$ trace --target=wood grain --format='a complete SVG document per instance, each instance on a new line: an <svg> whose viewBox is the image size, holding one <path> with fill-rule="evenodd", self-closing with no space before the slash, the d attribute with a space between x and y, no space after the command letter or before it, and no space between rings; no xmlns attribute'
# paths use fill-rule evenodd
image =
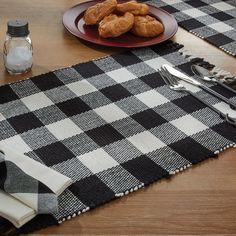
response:
<svg viewBox="0 0 236 236"><path fill-rule="evenodd" d="M217 235L236 235L236 150L232 149L224 152L216 159L206 161L173 177L169 180L163 180L155 183L147 188L105 205L71 220L59 226L50 227L35 233L34 235L118 235ZM31 72L17 76L10 76L5 71L1 54L0 65L0 84L9 83L60 68L120 51L120 49L101 47L80 41L65 30L62 24L62 16L64 11L82 1L72 0L42 0L38 1L26 0L0 0L0 45L3 45L7 19L13 18L26 18L30 24L30 30L34 48L34 65ZM235 59L186 31L179 29L173 40L184 45L193 55L202 57L230 72L236 74Z"/></svg>

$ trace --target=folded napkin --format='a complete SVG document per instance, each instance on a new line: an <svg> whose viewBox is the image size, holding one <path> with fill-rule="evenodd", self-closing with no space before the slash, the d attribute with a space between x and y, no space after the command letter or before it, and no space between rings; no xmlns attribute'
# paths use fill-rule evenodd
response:
<svg viewBox="0 0 236 236"><path fill-rule="evenodd" d="M1 201L0 206L0 215L13 223L18 228L33 218L36 214L49 213L56 213L58 206L57 196L61 194L72 182L71 179L55 171L24 155L18 153L7 147L0 146L0 197Z"/></svg>

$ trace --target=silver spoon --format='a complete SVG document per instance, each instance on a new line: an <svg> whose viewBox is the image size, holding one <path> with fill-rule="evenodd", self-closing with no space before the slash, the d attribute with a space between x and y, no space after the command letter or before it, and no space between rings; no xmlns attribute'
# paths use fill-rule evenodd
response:
<svg viewBox="0 0 236 236"><path fill-rule="evenodd" d="M211 72L205 68L201 66L197 65L192 65L191 68L194 74L195 74L201 78L202 80L210 82L213 82L230 91L235 94L236 94L236 90L233 89L222 82L216 79L215 74Z"/></svg>

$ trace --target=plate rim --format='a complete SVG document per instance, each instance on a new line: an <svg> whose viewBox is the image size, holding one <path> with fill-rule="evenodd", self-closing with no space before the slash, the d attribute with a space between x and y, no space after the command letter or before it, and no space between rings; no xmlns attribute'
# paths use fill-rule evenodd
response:
<svg viewBox="0 0 236 236"><path fill-rule="evenodd" d="M81 14L86 9L83 9L76 14L76 18L75 16L72 17L73 21L72 22L77 30L76 34L71 28L73 27L68 26L67 19L68 14L70 14L76 8L92 3L96 4L97 3L101 2L101 0L89 0L91 1L87 1L80 3L79 3L71 7L64 12L62 22L64 26L67 30L69 32L76 37L84 41L99 45L111 47L122 48L136 48L150 46L162 43L173 37L176 33L178 29L178 24L176 20L173 15L172 15L166 11L165 10L153 5L146 3L147 4L152 8L156 10L160 11L171 19L173 24L173 28L172 32L168 37L158 41L159 34L158 36L153 38L149 38L145 41L139 43L135 43L135 45L121 45L117 44L110 42L112 43L102 41L96 42L93 40L89 38L85 38L82 33L78 28L75 23L74 23ZM128 2L125 0L118 0L118 2ZM152 41L154 42L150 42L150 40ZM108 40L110 39L105 39Z"/></svg>

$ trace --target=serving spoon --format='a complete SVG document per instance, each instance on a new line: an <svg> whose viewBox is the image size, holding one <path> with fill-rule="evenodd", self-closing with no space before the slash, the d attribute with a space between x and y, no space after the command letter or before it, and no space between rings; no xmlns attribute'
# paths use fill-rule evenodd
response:
<svg viewBox="0 0 236 236"><path fill-rule="evenodd" d="M216 79L216 77L214 73L213 73L207 69L201 66L197 65L192 65L191 68L194 74L201 78L203 80L208 82L212 82L217 84L226 89L230 91L236 95L236 90L235 90L232 88L228 86L222 82Z"/></svg>

